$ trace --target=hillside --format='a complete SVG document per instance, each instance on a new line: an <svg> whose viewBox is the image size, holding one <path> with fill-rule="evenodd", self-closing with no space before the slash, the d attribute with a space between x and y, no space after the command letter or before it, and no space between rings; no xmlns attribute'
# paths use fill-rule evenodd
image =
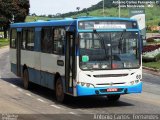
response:
<svg viewBox="0 0 160 120"><path fill-rule="evenodd" d="M75 12L71 12L63 14L59 15L61 16L56 16L59 18L72 17L74 18L80 16L103 16L102 5L103 4L102 1L98 3L97 4L92 6L88 8L85 8L78 12L77 11ZM146 24L147 26L151 26L155 25L157 26L160 21L160 12L157 11L160 10L160 6L156 5L158 6L155 5L154 7L150 8L146 7L145 9L146 15ZM118 15L118 7L114 4L112 4L113 0L105 0L105 16L114 17L112 16L117 17ZM41 17L37 17L39 16L34 17L32 16L28 16L26 20L27 22L39 20L44 20L55 19L57 18ZM127 8L121 8L121 17L129 17L129 9ZM143 1L145 0L140 0Z"/></svg>

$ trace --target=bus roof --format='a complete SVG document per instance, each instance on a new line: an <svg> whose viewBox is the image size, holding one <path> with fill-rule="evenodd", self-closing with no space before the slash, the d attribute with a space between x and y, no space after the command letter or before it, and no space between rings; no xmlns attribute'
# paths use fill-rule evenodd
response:
<svg viewBox="0 0 160 120"><path fill-rule="evenodd" d="M40 20L33 22L28 22L18 23L14 23L10 25L12 27L10 28L14 28L29 27L34 27L49 26L67 26L74 25L79 21L85 21L100 20L112 20L127 21L137 21L134 19L126 18L110 17L89 17L83 16L85 17L79 17L74 19L72 18L67 18L59 20L54 20L46 21Z"/></svg>

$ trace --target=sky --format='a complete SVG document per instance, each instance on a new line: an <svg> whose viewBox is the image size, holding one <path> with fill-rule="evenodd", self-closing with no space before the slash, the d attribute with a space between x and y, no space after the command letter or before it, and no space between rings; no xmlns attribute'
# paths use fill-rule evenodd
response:
<svg viewBox="0 0 160 120"><path fill-rule="evenodd" d="M38 15L45 15L43 14L47 15L51 14L52 15L56 15L58 13L65 13L73 11L76 11L76 7L80 7L80 11L81 10L84 8L86 8L91 7L91 6L96 4L102 0L30 0L30 12L31 14L36 13Z"/></svg>

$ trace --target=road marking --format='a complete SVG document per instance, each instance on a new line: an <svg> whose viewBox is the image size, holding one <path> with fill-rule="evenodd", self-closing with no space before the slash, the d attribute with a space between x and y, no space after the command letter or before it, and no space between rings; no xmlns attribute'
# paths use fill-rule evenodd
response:
<svg viewBox="0 0 160 120"><path fill-rule="evenodd" d="M17 90L21 92L24 91L22 89L18 88Z"/></svg>
<svg viewBox="0 0 160 120"><path fill-rule="evenodd" d="M68 112L73 115L79 116L81 115L76 114L78 113L72 112Z"/></svg>
<svg viewBox="0 0 160 120"><path fill-rule="evenodd" d="M49 105L58 109L61 109L61 107L54 105Z"/></svg>
<svg viewBox="0 0 160 120"><path fill-rule="evenodd" d="M13 87L15 88L18 87L12 84L9 84Z"/></svg>
<svg viewBox="0 0 160 120"><path fill-rule="evenodd" d="M37 100L44 103L48 103L47 102L39 98Z"/></svg>
<svg viewBox="0 0 160 120"><path fill-rule="evenodd" d="M27 95L31 97L32 95L29 93L24 93Z"/></svg>
<svg viewBox="0 0 160 120"><path fill-rule="evenodd" d="M77 113L71 112L68 113L72 114L76 114Z"/></svg>

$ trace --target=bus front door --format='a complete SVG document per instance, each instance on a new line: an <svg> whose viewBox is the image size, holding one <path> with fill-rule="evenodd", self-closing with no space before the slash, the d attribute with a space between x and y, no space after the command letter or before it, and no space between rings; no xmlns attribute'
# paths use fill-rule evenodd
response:
<svg viewBox="0 0 160 120"><path fill-rule="evenodd" d="M66 51L65 55L66 53L65 57L66 55L65 60L65 75L66 93L73 94L73 81L75 78L74 79L75 73L75 68L74 70L75 66L75 51L74 53L75 49L75 42L74 44L75 40L75 33L71 32L67 32L66 35L67 40L66 41Z"/></svg>
<svg viewBox="0 0 160 120"><path fill-rule="evenodd" d="M16 61L17 59L16 63L17 67L16 65L17 69L17 76L21 76L21 41L22 35L21 31L17 31L17 40L16 44L17 48L16 53Z"/></svg>

